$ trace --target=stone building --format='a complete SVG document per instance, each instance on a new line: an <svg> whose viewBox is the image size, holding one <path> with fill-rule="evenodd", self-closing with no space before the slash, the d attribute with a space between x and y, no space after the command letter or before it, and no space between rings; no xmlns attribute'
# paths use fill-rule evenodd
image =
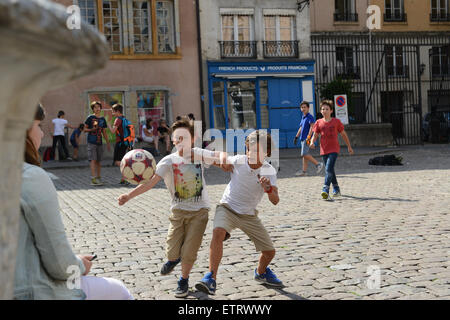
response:
<svg viewBox="0 0 450 320"><path fill-rule="evenodd" d="M131 120L139 130L136 134L140 135L140 127L148 117L157 120L163 118L167 119L169 124L179 115L194 114L196 118L201 118L201 110L196 17L196 7L194 1L163 0L53 0L68 7L74 4L80 7L81 18L104 35L109 45L110 51L109 61L104 69L55 90L50 91L41 99L49 114L44 126L45 136L43 146L51 145L51 119L55 118L58 110L64 110L71 126L81 124L90 112L89 103L93 101L100 101L103 105L103 112L109 122L113 121L111 114L111 106L118 102L125 106L125 116ZM83 137L82 144L87 143Z"/></svg>
<svg viewBox="0 0 450 320"><path fill-rule="evenodd" d="M270 0L200 0L200 25L202 72L202 95L204 99L207 127L219 130L224 134L227 129L246 131L250 129L278 129L280 148L293 147L292 140L297 131L301 116L298 107L302 100L306 100L312 104L311 112L314 113L314 62L311 57L309 8L299 7L297 0L274 1ZM232 150L234 138L227 140L227 148Z"/></svg>

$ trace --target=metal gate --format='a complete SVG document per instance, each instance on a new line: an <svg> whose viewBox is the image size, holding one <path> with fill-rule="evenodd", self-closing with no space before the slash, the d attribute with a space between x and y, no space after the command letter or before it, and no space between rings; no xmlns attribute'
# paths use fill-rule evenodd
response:
<svg viewBox="0 0 450 320"><path fill-rule="evenodd" d="M429 58L430 52L439 51L441 61L450 60L450 56L447 51L435 49L450 45L450 33L432 34L428 33L414 34L384 33L323 33L311 35L313 57L316 61L316 95L321 98L324 86L339 78L350 82L352 86L349 108L350 124L364 123L368 124L391 123L394 143L398 145L415 144L422 143L422 114L423 110L430 110L429 100L430 92L436 93L436 86L443 88L449 88L450 79L447 72L445 77L436 78L432 70L437 70L436 59ZM439 66L448 71L448 63ZM425 72L428 66L430 73Z"/></svg>

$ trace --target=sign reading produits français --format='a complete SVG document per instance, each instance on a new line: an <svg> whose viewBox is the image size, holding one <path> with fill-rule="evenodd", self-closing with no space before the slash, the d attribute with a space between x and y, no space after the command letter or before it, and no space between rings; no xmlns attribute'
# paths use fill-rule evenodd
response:
<svg viewBox="0 0 450 320"><path fill-rule="evenodd" d="M345 125L349 124L348 117L347 95L341 94L343 95L335 95L334 97L335 111L336 118L338 119Z"/></svg>
<svg viewBox="0 0 450 320"><path fill-rule="evenodd" d="M314 74L314 62L290 63L277 63L273 62L269 63L238 63L209 63L208 66L210 74L262 74L285 73L299 73Z"/></svg>

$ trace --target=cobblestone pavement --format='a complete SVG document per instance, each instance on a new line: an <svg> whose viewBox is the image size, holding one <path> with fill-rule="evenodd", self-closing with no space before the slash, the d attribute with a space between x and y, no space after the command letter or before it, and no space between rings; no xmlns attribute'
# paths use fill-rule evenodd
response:
<svg viewBox="0 0 450 320"><path fill-rule="evenodd" d="M228 175L215 168L208 169L206 173L207 188L213 206L202 246L190 277L191 294L186 299L438 299L450 299L450 145L401 148L405 166L388 167L368 166L368 155L338 157L336 170L343 197L333 202L322 201L320 195L324 176L315 176L311 167L309 177L293 177L300 160L282 159L278 182L281 200L275 207L265 198L259 206L260 216L274 242L277 252L271 267L286 286L282 289L272 289L256 283L251 276L259 258L253 245L240 230L234 231L231 238L224 243L224 257L219 271L217 293L214 297L195 291L194 284L207 272L209 248L215 204L219 201L228 181ZM120 174L118 168L103 168L105 186L93 187L89 185L89 168L48 170L54 175L65 225L75 252L87 254L95 252L98 256L91 273L95 275L114 277L123 280L137 299L175 299L172 293L180 273L180 265L169 275L163 276L158 272L165 259L165 242L168 225L169 194L161 182L154 189L130 201L126 206L119 207L115 198L130 188L118 185Z"/></svg>

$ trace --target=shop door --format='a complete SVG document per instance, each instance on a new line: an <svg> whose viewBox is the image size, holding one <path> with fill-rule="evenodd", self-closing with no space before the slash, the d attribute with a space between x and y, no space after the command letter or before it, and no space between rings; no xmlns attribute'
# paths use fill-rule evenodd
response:
<svg viewBox="0 0 450 320"><path fill-rule="evenodd" d="M293 140L298 130L298 127L301 120L301 114L299 107L302 98L301 79L271 79L268 84L269 90L269 107L270 129L279 129L279 148L294 148Z"/></svg>

